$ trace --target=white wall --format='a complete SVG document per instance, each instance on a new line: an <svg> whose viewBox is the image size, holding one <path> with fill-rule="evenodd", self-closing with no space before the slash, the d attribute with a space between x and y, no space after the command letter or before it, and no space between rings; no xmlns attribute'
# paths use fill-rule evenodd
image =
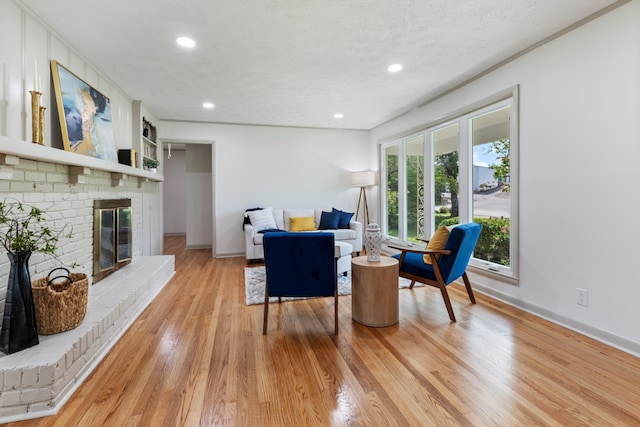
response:
<svg viewBox="0 0 640 427"><path fill-rule="evenodd" d="M635 270L639 254L640 226L634 215L640 210L640 71L640 0L635 0L529 53L477 80L421 108L371 131L372 143L430 122L516 84L520 84L520 280L517 286L504 283L494 278L473 275L476 286L525 308L640 355L640 329L637 322L640 291ZM576 287L589 290L589 307L577 306Z"/></svg>
<svg viewBox="0 0 640 427"><path fill-rule="evenodd" d="M195 248L212 247L213 241L212 182L212 145L204 145L189 144L186 149L186 182L187 186L186 217L186 248Z"/></svg>
<svg viewBox="0 0 640 427"><path fill-rule="evenodd" d="M242 231L242 220L245 209L258 206L340 208L353 211L356 207L359 190L349 186L349 172L374 168L376 161L375 148L369 143L367 131L357 131L211 124L164 121L159 128L160 138L167 142L171 140L215 141L215 152L214 179L216 183L214 216L216 235L216 253L220 256L244 253L244 243Z"/></svg>
<svg viewBox="0 0 640 427"><path fill-rule="evenodd" d="M164 210L164 234L186 234L187 230L187 217L186 213L187 199L186 164L185 150L172 150L171 159L167 159L166 152L163 160L164 170Z"/></svg>
<svg viewBox="0 0 640 427"><path fill-rule="evenodd" d="M109 80L78 54L71 46L44 27L29 14L21 9L12 0L0 0L0 135L27 141L31 141L31 112L29 91L34 89L34 77L36 73L36 65L43 92L41 105L46 107L45 124L45 146L62 147L59 131L54 125L58 119L52 115L53 88L50 82L50 73L49 60L56 60L102 93L110 99L116 146L121 149L132 148L132 100ZM22 84L24 78L24 88Z"/></svg>

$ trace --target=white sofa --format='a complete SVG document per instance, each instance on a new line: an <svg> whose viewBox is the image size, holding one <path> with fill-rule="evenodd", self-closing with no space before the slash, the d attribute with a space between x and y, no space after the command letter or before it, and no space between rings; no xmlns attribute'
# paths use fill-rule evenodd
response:
<svg viewBox="0 0 640 427"><path fill-rule="evenodd" d="M313 216L315 219L315 228L319 226L323 209L283 209L271 208L277 229L290 231L290 218L294 217L309 217ZM330 232L334 234L336 242L340 241L351 244L353 252L358 253L362 251L363 245L363 224L352 219L349 224L349 229L316 230L322 232ZM264 259L263 240L264 234L255 232L254 227L250 224L244 224L245 246L245 255L248 262ZM331 209L325 209L326 212L331 211Z"/></svg>

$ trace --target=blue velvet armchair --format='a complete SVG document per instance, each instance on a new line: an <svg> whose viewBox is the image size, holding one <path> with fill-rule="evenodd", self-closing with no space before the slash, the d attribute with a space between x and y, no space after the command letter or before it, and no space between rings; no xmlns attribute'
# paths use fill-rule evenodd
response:
<svg viewBox="0 0 640 427"><path fill-rule="evenodd" d="M263 334L267 334L269 297L278 296L281 303L281 297L321 297L334 296L335 316L334 323L336 336L338 332L338 300L337 277L337 262L334 237L332 233L308 232L283 232L281 233L266 233L263 238L266 278L264 309Z"/></svg>
<svg viewBox="0 0 640 427"><path fill-rule="evenodd" d="M390 246L401 251L401 253L393 256L399 260L399 276L412 280L410 288L414 288L415 281L439 288L441 292L450 318L452 322L456 320L446 286L462 276L471 303L475 304L475 298L466 271L467 266L478 240L482 226L477 223L468 223L454 227L449 234L444 250L417 250ZM426 254L431 257L432 264L425 263L423 257Z"/></svg>

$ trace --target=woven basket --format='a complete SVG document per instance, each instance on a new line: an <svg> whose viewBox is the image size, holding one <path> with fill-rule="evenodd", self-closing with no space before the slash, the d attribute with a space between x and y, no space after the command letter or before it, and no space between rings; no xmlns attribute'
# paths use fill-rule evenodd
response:
<svg viewBox="0 0 640 427"><path fill-rule="evenodd" d="M88 291L88 279L85 273L71 273L62 267L52 270L46 277L32 281L32 291L35 308L38 333L42 335L55 334L73 329L80 325L86 314ZM65 270L67 274L52 277L55 270Z"/></svg>

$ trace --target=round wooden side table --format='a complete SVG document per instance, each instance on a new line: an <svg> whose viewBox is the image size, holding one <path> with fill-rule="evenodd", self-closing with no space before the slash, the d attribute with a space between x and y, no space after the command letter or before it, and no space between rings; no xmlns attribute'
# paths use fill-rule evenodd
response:
<svg viewBox="0 0 640 427"><path fill-rule="evenodd" d="M383 327L396 324L399 319L399 310L398 295L399 268L398 259L382 256L380 262L368 262L366 256L352 258L352 318L357 322L367 326L376 327Z"/></svg>

